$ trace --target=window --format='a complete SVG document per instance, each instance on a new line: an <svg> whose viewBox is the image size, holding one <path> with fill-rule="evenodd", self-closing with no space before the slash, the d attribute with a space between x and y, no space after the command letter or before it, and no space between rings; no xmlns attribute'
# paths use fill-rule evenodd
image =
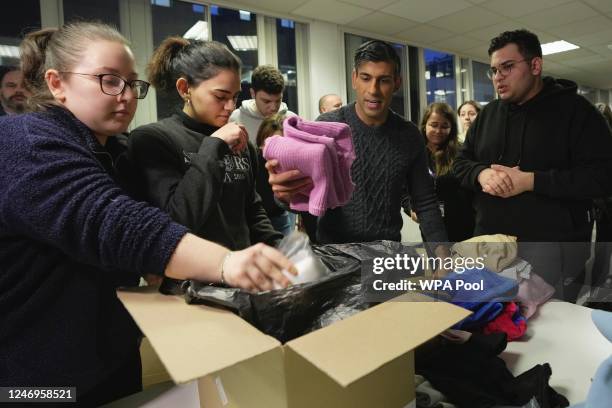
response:
<svg viewBox="0 0 612 408"><path fill-rule="evenodd" d="M599 95L598 102L600 102L606 104L610 104L610 94L609 90L600 90Z"/></svg>
<svg viewBox="0 0 612 408"><path fill-rule="evenodd" d="M167 37L175 35L203 40L208 40L208 31L206 7L201 5L180 1L172 1L152 0L151 7L154 47L155 49ZM157 113L158 120L170 116L179 109L182 108L183 103L176 91L168 93L156 91Z"/></svg>
<svg viewBox="0 0 612 408"><path fill-rule="evenodd" d="M100 21L120 29L119 4L119 0L90 0L86 1L78 0L63 0L64 23L68 23L72 21L87 21L91 20Z"/></svg>
<svg viewBox="0 0 612 408"><path fill-rule="evenodd" d="M283 100L292 112L298 112L297 78L296 57L296 43L295 24L292 20L280 19L276 19L276 30L278 61L278 67L283 75L285 82L285 88Z"/></svg>
<svg viewBox="0 0 612 408"><path fill-rule="evenodd" d="M456 87L454 63L454 55L427 49L424 50L425 64L425 73L426 87L427 103L430 104L434 102L444 102L448 104L454 109L456 109Z"/></svg>
<svg viewBox="0 0 612 408"><path fill-rule="evenodd" d="M242 72L241 85L242 91L238 101L238 106L243 100L251 98L249 90L252 72L258 64L258 43L256 14L247 11L243 11L224 8L217 6L211 6L211 17L212 39L218 41L227 45L229 49L239 56L242 61Z"/></svg>
<svg viewBox="0 0 612 408"><path fill-rule="evenodd" d="M364 42L371 40L371 38L345 33L345 39L347 91L347 100L349 103L355 101L355 92L352 87L352 77L354 54L357 48ZM391 105L391 109L399 115L404 116L405 114L404 89L405 88L401 87L394 93ZM405 46L401 44L392 43L392 45L398 54L402 66L406 63L407 59Z"/></svg>
<svg viewBox="0 0 612 408"><path fill-rule="evenodd" d="M37 30L41 28L41 17L39 0L23 0L16 2L11 2L10 6L5 9L0 20L0 66L19 66L19 45L24 35L29 32Z"/></svg>
<svg viewBox="0 0 612 408"><path fill-rule="evenodd" d="M472 94L470 91L470 74L469 70L470 66L470 60L467 58L460 58L460 64L458 80L459 87L457 92L457 105L459 106L465 101L472 99Z"/></svg>
<svg viewBox="0 0 612 408"><path fill-rule="evenodd" d="M410 120L418 126L421 114L421 101L420 96L421 88L421 84L419 72L419 47L410 46L408 47L409 57L409 67L410 87L409 91L410 103Z"/></svg>
<svg viewBox="0 0 612 408"><path fill-rule="evenodd" d="M487 76L487 70L489 69L489 65L475 61L472 62L474 91L474 99L482 105L484 106L489 102L495 99L495 91L491 80Z"/></svg>
<svg viewBox="0 0 612 408"><path fill-rule="evenodd" d="M592 103L596 103L597 95L597 90L593 88L586 86L579 85L577 93L583 96Z"/></svg>

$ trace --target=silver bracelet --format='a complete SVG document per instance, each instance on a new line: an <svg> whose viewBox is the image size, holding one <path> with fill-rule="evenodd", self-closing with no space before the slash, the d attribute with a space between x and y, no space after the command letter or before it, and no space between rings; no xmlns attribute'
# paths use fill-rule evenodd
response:
<svg viewBox="0 0 612 408"><path fill-rule="evenodd" d="M225 265L227 261L231 256L233 253L232 251L228 251L225 255L220 265L220 282L222 285L226 285L226 282L224 276L225 269Z"/></svg>

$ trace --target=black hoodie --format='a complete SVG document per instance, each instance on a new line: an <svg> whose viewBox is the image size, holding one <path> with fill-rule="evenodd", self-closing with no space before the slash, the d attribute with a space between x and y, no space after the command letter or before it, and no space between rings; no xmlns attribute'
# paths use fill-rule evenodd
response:
<svg viewBox="0 0 612 408"><path fill-rule="evenodd" d="M140 170L148 201L168 212L173 220L190 228L194 234L225 246L232 250L240 250L260 241L275 246L283 236L275 231L262 205L261 199L255 190L255 176L258 164L255 148L249 142L248 149L238 155L232 153L226 143L221 139L209 136L218 129L201 123L181 112L156 123L139 127L132 132L129 138L129 158Z"/></svg>
<svg viewBox="0 0 612 408"><path fill-rule="evenodd" d="M463 148L455 162L453 169L464 187L476 191L474 198L474 207L476 211L475 235L501 233L517 236L521 241L581 241L590 240L591 230L590 210L593 198L605 196L611 191L612 171L612 135L603 117L590 102L576 93L576 84L566 80L556 80L547 77L543 79L543 90L520 106L497 99L486 105L470 128ZM519 166L522 171L534 172L534 190L508 198L502 198L483 193L477 179L479 173L492 164L500 164L511 167Z"/></svg>

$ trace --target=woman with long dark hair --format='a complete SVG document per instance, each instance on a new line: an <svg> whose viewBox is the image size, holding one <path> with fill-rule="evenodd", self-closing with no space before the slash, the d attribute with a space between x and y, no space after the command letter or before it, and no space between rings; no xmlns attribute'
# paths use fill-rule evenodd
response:
<svg viewBox="0 0 612 408"><path fill-rule="evenodd" d="M240 92L240 60L223 44L212 41L189 40L179 37L169 37L157 48L148 66L148 78L158 91L178 95L182 102L179 110L169 118L137 128L130 134L129 151L131 159L141 171L148 201L168 212L174 220L188 227L197 235L236 250L243 249L254 243L277 244L282 237L272 226L255 189L255 177L258 165L255 147L248 143L248 136L244 127L235 123L228 123L229 116L235 108L237 98ZM262 281L261 289L271 289L271 282ZM269 262L262 256L262 266ZM253 289L261 286L254 280Z"/></svg>

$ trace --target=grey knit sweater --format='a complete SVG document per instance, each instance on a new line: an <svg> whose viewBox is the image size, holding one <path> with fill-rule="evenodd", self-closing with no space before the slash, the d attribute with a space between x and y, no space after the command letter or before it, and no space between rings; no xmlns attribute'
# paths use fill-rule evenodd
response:
<svg viewBox="0 0 612 408"><path fill-rule="evenodd" d="M407 191L411 196L413 207L419 218L422 232L426 240L432 242L447 242L447 236L439 209L432 179L427 170L426 153L423 140L416 126L390 111L388 118L385 123L379 126L368 126L360 120L352 103L338 110L321 115L317 120L347 123L351 128L356 156L351 171L355 189L350 201L344 206L329 210L318 220L317 241L324 244L331 243L364 242L378 240L389 240L400 241L402 224L400 212L402 194Z"/></svg>

